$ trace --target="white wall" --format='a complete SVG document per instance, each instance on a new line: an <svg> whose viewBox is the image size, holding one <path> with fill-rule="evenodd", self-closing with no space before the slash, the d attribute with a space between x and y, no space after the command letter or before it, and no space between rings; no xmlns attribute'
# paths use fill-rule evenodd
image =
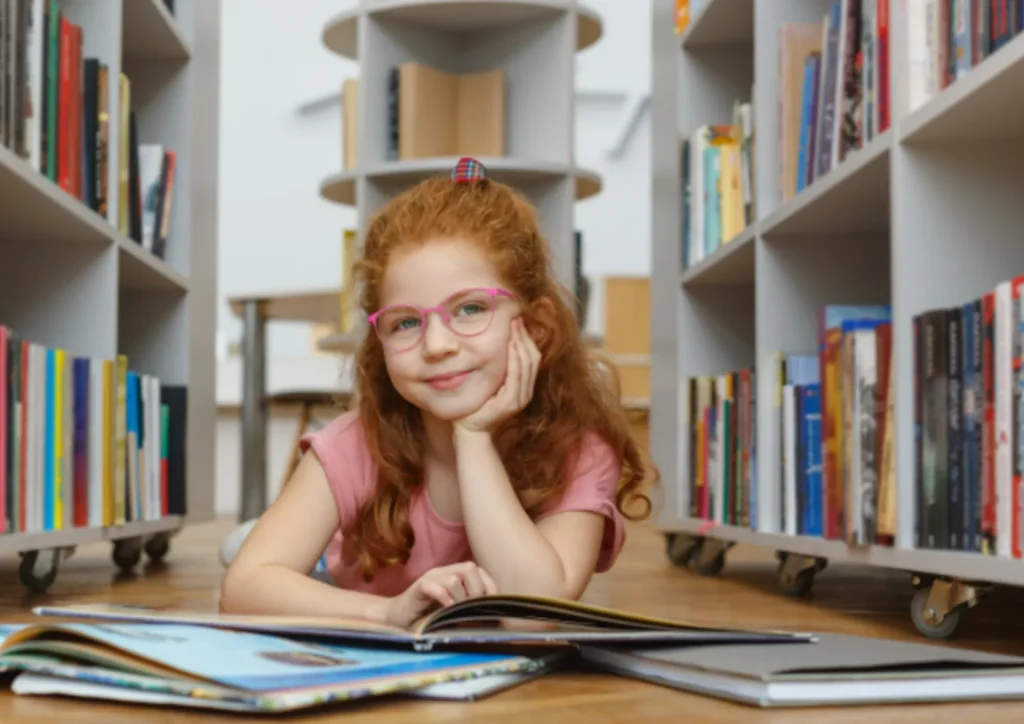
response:
<svg viewBox="0 0 1024 724"><path fill-rule="evenodd" d="M341 169L341 113L337 105L302 115L298 106L338 89L345 78L357 75L357 66L326 51L319 40L324 20L352 4L351 0L224 0L220 158L221 170L218 327L222 348L240 339L241 325L228 308L226 298L250 293L340 286L342 229L355 224L354 210L322 201L317 193L321 179ZM577 160L603 177L604 192L576 206L576 225L584 236L584 270L593 283L588 328L599 333L603 329L602 276L650 274L649 118L646 113L620 155L610 156L631 113L650 90L650 0L586 0L603 18L603 39L577 56ZM225 409L219 426L217 512L235 511L238 498L237 412ZM269 367L309 352L309 331L307 325L274 323L268 330ZM275 492L294 431L290 415L272 420L268 467L268 487ZM236 372L223 372L234 383Z"/></svg>

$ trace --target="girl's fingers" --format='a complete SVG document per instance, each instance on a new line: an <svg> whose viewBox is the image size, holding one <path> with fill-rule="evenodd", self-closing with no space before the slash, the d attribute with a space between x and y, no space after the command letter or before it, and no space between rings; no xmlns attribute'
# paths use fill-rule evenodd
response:
<svg viewBox="0 0 1024 724"><path fill-rule="evenodd" d="M454 601L460 601L467 598L468 594L463 582L463 575L457 574L452 574L445 579L445 587L448 591Z"/></svg>
<svg viewBox="0 0 1024 724"><path fill-rule="evenodd" d="M420 589L423 594L436 601L443 606L451 605L455 602L449 591L443 586L432 580L426 580L422 582Z"/></svg>
<svg viewBox="0 0 1024 724"><path fill-rule="evenodd" d="M483 585L484 595L495 595L499 592L497 585L491 576L482 568L477 568Z"/></svg>
<svg viewBox="0 0 1024 724"><path fill-rule="evenodd" d="M484 595L485 587L480 572L480 568L474 568L462 574L463 584L469 598L475 598Z"/></svg>

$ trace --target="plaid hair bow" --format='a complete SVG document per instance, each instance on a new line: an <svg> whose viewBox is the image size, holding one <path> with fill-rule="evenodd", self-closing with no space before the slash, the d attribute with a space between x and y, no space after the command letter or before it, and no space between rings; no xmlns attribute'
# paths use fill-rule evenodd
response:
<svg viewBox="0 0 1024 724"><path fill-rule="evenodd" d="M475 159L468 157L463 157L458 162L452 171L451 176L452 180L457 183L473 183L486 178L486 169L480 162Z"/></svg>

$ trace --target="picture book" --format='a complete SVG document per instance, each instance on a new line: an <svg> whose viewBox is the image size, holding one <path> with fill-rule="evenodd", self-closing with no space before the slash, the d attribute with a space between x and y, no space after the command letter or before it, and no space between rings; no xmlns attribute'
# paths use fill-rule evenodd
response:
<svg viewBox="0 0 1024 724"><path fill-rule="evenodd" d="M555 662L539 658L493 652L417 652L402 648L340 646L334 643L305 641L253 632L174 623L63 622L12 627L0 646L0 667L14 674L13 691L49 681L54 690L64 693L73 690L102 698L258 713L287 712L331 703L417 690L426 687L493 675L531 673ZM32 675L26 682L19 682L25 674Z"/></svg>
<svg viewBox="0 0 1024 724"><path fill-rule="evenodd" d="M493 595L466 600L436 610L406 629L357 618L286 617L259 615L239 615L106 604L87 604L64 606L43 606L32 609L37 615L133 622L164 623L171 622L276 634L403 645L419 650L430 650L439 645L474 646L500 644L545 643L679 643L694 644L725 643L812 642L814 637L808 633L745 630L710 627L642 616L568 600L518 595Z"/></svg>
<svg viewBox="0 0 1024 724"><path fill-rule="evenodd" d="M759 707L827 706L985 700L1015 700L1024 698L1024 658L962 649L941 645L821 632L813 645L777 644L762 646L744 644L684 647L579 647L580 655L598 669L670 687Z"/></svg>

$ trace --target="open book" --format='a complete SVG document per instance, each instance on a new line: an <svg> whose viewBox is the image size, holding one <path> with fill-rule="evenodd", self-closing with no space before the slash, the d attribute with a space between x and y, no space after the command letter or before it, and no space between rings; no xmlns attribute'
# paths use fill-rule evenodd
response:
<svg viewBox="0 0 1024 724"><path fill-rule="evenodd" d="M488 652L415 652L407 649L347 647L329 643L304 641L258 633L183 624L61 622L4 627L0 634L0 668L16 673L11 689L18 694L56 694L132 702L256 713L286 712L330 703L393 694L414 694L419 691L438 697L462 698L473 695L456 684L494 678L494 685L510 686L559 664L559 657L550 655L534 657ZM491 687L485 685L467 688L484 694Z"/></svg>
<svg viewBox="0 0 1024 724"><path fill-rule="evenodd" d="M436 610L406 630L362 619L334 617L329 618L238 615L102 604L38 607L32 610L38 615L155 623L174 622L276 634L410 646L418 650L430 650L437 645L467 645L545 643L669 643L692 644L730 643L813 642L812 634L775 631L754 631L708 627L642 616L567 600L517 595L494 595L467 600ZM501 624L510 620L548 624L526 628Z"/></svg>

